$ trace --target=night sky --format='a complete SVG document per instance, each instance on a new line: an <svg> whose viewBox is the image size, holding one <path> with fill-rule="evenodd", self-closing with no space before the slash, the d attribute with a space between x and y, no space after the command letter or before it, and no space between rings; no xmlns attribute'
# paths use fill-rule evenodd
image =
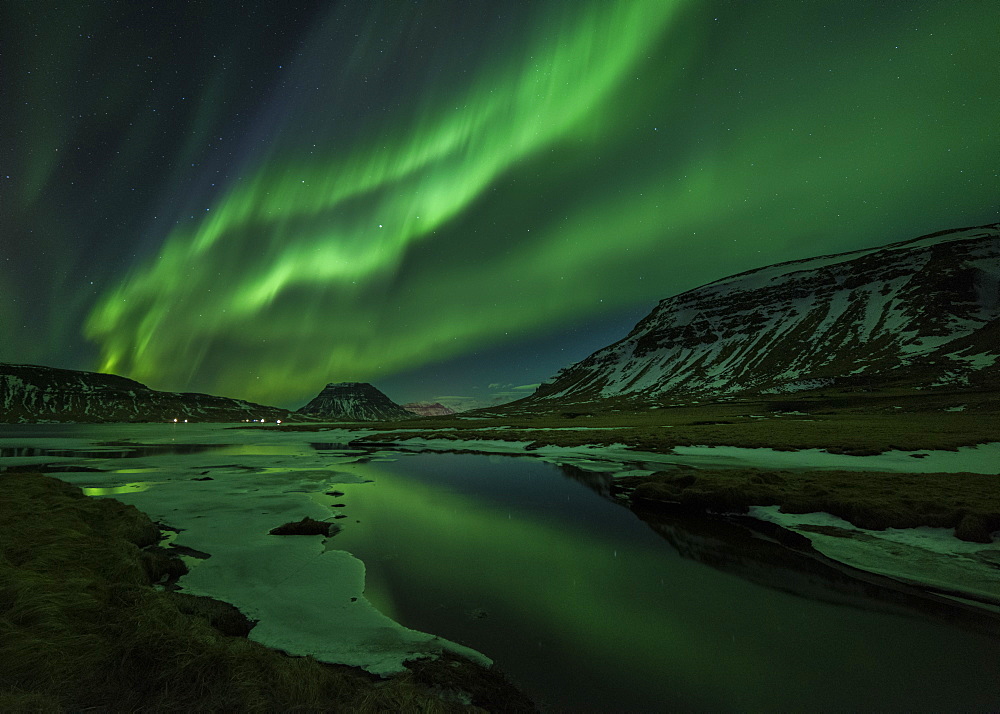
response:
<svg viewBox="0 0 1000 714"><path fill-rule="evenodd" d="M872 2L868 0L643 0L274 2L6 0L0 14L0 361L114 372L162 389L206 392L298 407L331 381L371 381L398 402L464 397L466 405L521 393L562 367L621 337L662 298L726 275L784 260L878 245L938 230L1000 221L1000 4L995 0Z"/></svg>

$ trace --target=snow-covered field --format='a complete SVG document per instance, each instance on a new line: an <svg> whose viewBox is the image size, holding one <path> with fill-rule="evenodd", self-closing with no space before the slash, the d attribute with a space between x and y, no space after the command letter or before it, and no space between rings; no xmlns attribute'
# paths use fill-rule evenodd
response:
<svg viewBox="0 0 1000 714"><path fill-rule="evenodd" d="M412 438L397 442L401 447L440 451L465 450L507 454L528 454L555 463L567 463L602 471L618 471L641 464L654 470L671 465L687 465L706 468L747 468L882 471L909 473L961 473L1000 474L1000 442L959 448L955 451L933 450L907 451L889 451L878 455L856 456L829 453L819 449L783 451L766 448L748 448L728 446L676 446L672 455L633 450L623 444L574 446L570 447L550 445L528 450L529 441L477 440Z"/></svg>

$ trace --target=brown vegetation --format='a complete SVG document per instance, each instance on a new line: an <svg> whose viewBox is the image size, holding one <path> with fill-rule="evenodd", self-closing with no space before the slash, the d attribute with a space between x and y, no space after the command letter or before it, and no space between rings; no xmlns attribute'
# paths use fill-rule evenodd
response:
<svg viewBox="0 0 1000 714"><path fill-rule="evenodd" d="M834 471L791 472L755 469L699 470L680 468L645 476L624 477L615 482L615 491L628 498L631 505L638 509L668 510L673 509L745 513L751 505L780 505L782 511L790 513L826 512L840 517L859 527L875 530L923 526L955 528L956 537L969 541L990 543L990 532L1000 529L1000 492L996 476L964 473L913 474L897 473Z"/></svg>

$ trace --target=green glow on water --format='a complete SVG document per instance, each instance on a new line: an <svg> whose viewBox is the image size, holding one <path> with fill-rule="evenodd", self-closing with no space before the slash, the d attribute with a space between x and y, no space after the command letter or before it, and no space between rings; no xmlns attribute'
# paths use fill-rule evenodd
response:
<svg viewBox="0 0 1000 714"><path fill-rule="evenodd" d="M421 457L435 460L430 471L413 470L414 459L401 459L398 465L346 464L341 467L372 483L343 485L344 530L331 542L365 560L368 574L366 595L399 622L446 636L503 658L502 666L543 689L555 678L563 691L578 689L578 706L590 693L599 698L587 706L608 710L619 696L642 708L673 701L678 708L709 711L793 710L820 699L834 708L883 708L891 703L924 701L917 682L934 681L936 702L948 701L962 692L962 656L943 673L940 653L993 647L993 641L922 619L899 616L906 609L864 598L862 586L839 595L819 578L782 560L754 559L755 541L746 533L731 543L721 531L688 532L680 525L673 547L626 511L541 464L512 459L487 466L482 457ZM769 571L776 588L763 587L748 577L752 568ZM885 660L896 647L910 654L889 664ZM811 599L832 593L833 602Z"/></svg>
<svg viewBox="0 0 1000 714"><path fill-rule="evenodd" d="M86 496L109 496L142 492L147 490L156 485L156 482L133 482L111 487L84 487L81 489ZM140 472L145 470L134 470L131 472Z"/></svg>

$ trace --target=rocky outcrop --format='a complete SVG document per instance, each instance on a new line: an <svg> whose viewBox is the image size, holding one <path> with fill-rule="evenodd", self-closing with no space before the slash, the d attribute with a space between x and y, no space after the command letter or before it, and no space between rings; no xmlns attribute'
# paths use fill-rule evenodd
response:
<svg viewBox="0 0 1000 714"><path fill-rule="evenodd" d="M404 409L418 416L444 416L456 413L454 410L440 403L420 402L413 402L402 405Z"/></svg>
<svg viewBox="0 0 1000 714"><path fill-rule="evenodd" d="M349 382L329 383L314 399L297 411L301 414L324 419L350 421L384 421L414 418L414 414L408 411L393 401L369 383Z"/></svg>
<svg viewBox="0 0 1000 714"><path fill-rule="evenodd" d="M55 422L153 422L162 421L237 422L249 420L289 419L290 411L239 400L197 393L178 393L153 390L138 382L115 375L53 368L33 365L0 364L0 423Z"/></svg>
<svg viewBox="0 0 1000 714"><path fill-rule="evenodd" d="M661 301L625 338L560 371L525 401L577 401L611 397L660 398L677 394L715 396L750 392L781 393L833 386L987 387L1000 384L1000 224L937 233L881 247L778 264L728 277Z"/></svg>

